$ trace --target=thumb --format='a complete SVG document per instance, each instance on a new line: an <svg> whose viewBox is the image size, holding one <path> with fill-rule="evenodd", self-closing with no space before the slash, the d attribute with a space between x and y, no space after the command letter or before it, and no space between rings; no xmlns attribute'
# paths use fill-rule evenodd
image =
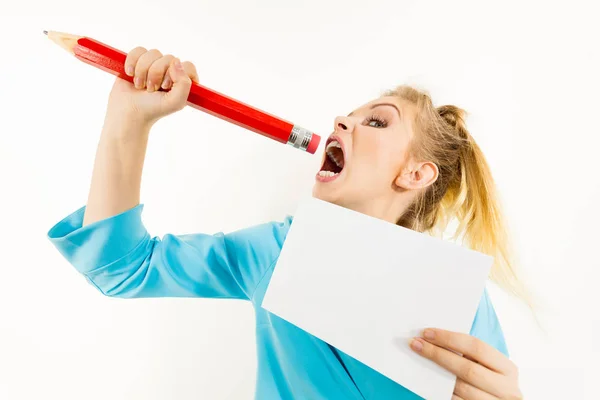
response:
<svg viewBox="0 0 600 400"><path fill-rule="evenodd" d="M165 100L170 111L175 111L180 110L185 107L192 83L191 79L184 69L179 58L174 58L169 67L168 72L173 83L170 91L165 94Z"/></svg>

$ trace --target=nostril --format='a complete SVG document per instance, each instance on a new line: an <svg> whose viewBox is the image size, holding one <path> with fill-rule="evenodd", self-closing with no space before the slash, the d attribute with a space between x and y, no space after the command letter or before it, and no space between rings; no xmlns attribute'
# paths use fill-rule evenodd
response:
<svg viewBox="0 0 600 400"><path fill-rule="evenodd" d="M347 127L343 124L342 123L338 123L338 127L342 128L343 130L347 130Z"/></svg>

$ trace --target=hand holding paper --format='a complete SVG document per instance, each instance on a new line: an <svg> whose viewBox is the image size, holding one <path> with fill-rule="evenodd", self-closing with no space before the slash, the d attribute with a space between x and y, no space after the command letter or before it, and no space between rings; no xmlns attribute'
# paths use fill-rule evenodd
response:
<svg viewBox="0 0 600 400"><path fill-rule="evenodd" d="M508 359L505 355L486 343L472 336L455 332L428 328L423 333L423 339L417 338L411 342L411 346L415 351L438 364L454 374L458 377L455 387L452 400L487 399L523 399L518 384L518 372L515 364ZM462 354L462 357L456 353Z"/></svg>

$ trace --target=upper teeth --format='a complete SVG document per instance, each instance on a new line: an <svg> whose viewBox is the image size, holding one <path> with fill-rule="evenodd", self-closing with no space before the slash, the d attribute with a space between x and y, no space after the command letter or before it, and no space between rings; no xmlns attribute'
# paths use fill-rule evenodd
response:
<svg viewBox="0 0 600 400"><path fill-rule="evenodd" d="M336 147L341 149L341 145L340 144L337 140L334 140L328 144L326 148L327 150L333 147Z"/></svg>
<svg viewBox="0 0 600 400"><path fill-rule="evenodd" d="M342 155L342 159L338 159L338 158L331 149L336 148L342 149L340 143L336 140L334 140L328 144L326 148L327 153L329 157L333 160L338 167L342 168L343 157Z"/></svg>

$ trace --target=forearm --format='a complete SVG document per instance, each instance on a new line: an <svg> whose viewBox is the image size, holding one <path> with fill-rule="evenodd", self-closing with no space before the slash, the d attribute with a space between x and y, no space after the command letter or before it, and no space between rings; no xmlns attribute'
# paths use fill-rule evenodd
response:
<svg viewBox="0 0 600 400"><path fill-rule="evenodd" d="M136 123L132 121L121 122L106 117L96 155L86 209L83 222L83 226L121 213L139 204L142 172L151 125Z"/></svg>

